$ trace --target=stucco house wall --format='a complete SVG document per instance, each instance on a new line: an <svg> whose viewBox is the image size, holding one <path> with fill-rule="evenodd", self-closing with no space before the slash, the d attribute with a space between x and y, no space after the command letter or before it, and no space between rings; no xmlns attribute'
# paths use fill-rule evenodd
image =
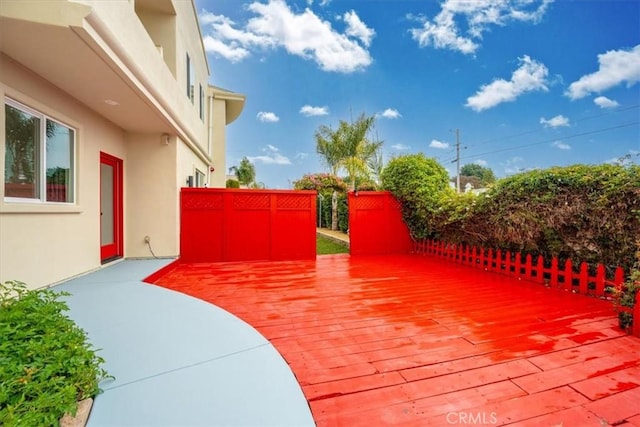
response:
<svg viewBox="0 0 640 427"><path fill-rule="evenodd" d="M46 286L101 267L101 199L100 154L104 153L122 160L123 169L122 208L122 257L152 257L144 238L149 235L155 256L174 257L179 256L179 189L190 184L224 187L226 127L239 116L244 105L244 96L209 85L209 71L193 1L175 0L47 0L3 0L0 4L0 133L0 256L0 281L21 280L32 288ZM5 196L7 138L6 103L16 103L63 124L75 132L75 150L73 154L74 200L64 203L51 203L44 200L24 199Z"/></svg>

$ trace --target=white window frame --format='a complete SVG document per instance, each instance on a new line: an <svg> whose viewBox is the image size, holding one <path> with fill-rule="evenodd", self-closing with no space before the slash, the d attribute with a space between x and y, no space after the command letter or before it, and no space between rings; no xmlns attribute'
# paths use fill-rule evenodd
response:
<svg viewBox="0 0 640 427"><path fill-rule="evenodd" d="M195 105L195 73L193 68L193 64L190 57L189 53L186 53L186 57L187 89L187 96L191 103Z"/></svg>
<svg viewBox="0 0 640 427"><path fill-rule="evenodd" d="M68 206L77 204L77 171L78 167L77 158L77 138L78 130L74 127L13 99L5 96L4 101L4 109L8 105L23 112L34 116L40 118L40 138L38 150L38 155L41 160L37 173L39 198L10 197L6 196L2 199L7 203L17 203L39 205L59 205ZM47 164L46 153L46 126L47 120L54 122L67 128L73 131L73 147L71 155L72 167L72 183L71 187L73 196L70 202L47 201L46 174L46 168ZM4 191L5 178L2 175L3 195ZM6 169L6 160L3 156L1 160ZM6 121L5 123L5 133L6 131Z"/></svg>
<svg viewBox="0 0 640 427"><path fill-rule="evenodd" d="M199 115L201 120L204 121L205 113L205 95L203 86L200 83L199 88Z"/></svg>
<svg viewBox="0 0 640 427"><path fill-rule="evenodd" d="M199 169L195 167L194 178L194 186L197 187L206 187L207 185L206 178L206 174Z"/></svg>

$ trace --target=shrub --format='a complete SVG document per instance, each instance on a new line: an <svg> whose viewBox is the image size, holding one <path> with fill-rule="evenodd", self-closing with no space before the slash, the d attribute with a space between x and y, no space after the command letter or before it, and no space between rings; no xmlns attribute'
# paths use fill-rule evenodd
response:
<svg viewBox="0 0 640 427"><path fill-rule="evenodd" d="M323 200L317 202L318 213L323 227L331 228L332 222L332 198L334 191L337 192L338 210L337 208L338 222L338 230L342 231L346 231L348 227L348 214L346 198L346 194L347 184L339 177L325 173L311 174L304 175L301 179L294 182L294 189L299 190L316 190ZM346 215L347 219L343 219Z"/></svg>
<svg viewBox="0 0 640 427"><path fill-rule="evenodd" d="M602 165L574 165L567 167L557 167L518 174L498 181L489 191L480 196L460 226L470 244L484 244L491 247L543 255L546 259L556 255L562 260L569 258L594 264L600 262L611 267L619 265L628 270L632 267L635 256L635 239L640 233L640 166Z"/></svg>
<svg viewBox="0 0 640 427"><path fill-rule="evenodd" d="M326 191L330 193L334 190L340 192L346 191L348 185L339 177L325 173L320 173L318 174L310 174L304 175L301 179L294 181L293 186L295 190L315 190L321 192Z"/></svg>
<svg viewBox="0 0 640 427"><path fill-rule="evenodd" d="M433 237L435 232L435 216L440 206L440 199L446 194L453 191L449 185L448 172L435 159L425 157L422 153L392 158L383 170L381 176L382 185L384 189L392 192L401 203L404 219L414 239Z"/></svg>
<svg viewBox="0 0 640 427"><path fill-rule="evenodd" d="M7 282L0 285L0 378L0 424L5 426L56 425L65 413L76 414L78 401L94 396L99 392L98 381L108 377L106 372L100 367L104 360L97 356L87 341L86 333L62 313L69 308L58 298L68 294L45 289L27 291L25 284L18 282Z"/></svg>
<svg viewBox="0 0 640 427"><path fill-rule="evenodd" d="M232 179L228 179L227 178L225 187L227 188L231 188L236 189L240 187L240 184L238 180Z"/></svg>
<svg viewBox="0 0 640 427"><path fill-rule="evenodd" d="M637 299L638 292L640 291L640 239L637 246L638 248L636 255L636 262L627 281L619 288L609 287L608 291L612 293L613 297L614 305L618 314L619 325L623 330L630 331L634 323L640 321L640 319L634 319L632 311L636 303L640 303Z"/></svg>

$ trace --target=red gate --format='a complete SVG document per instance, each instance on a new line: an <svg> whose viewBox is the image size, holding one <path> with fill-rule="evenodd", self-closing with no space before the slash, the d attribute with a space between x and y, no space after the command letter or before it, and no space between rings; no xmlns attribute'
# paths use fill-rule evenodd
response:
<svg viewBox="0 0 640 427"><path fill-rule="evenodd" d="M316 231L315 226L316 204L316 191L309 191L185 188L181 189L181 228L180 242L181 262L209 262L228 261L316 259Z"/></svg>
<svg viewBox="0 0 640 427"><path fill-rule="evenodd" d="M403 221L400 204L390 192L350 192L348 196L350 251L351 255L369 255L403 253L411 253L412 241L407 227Z"/></svg>

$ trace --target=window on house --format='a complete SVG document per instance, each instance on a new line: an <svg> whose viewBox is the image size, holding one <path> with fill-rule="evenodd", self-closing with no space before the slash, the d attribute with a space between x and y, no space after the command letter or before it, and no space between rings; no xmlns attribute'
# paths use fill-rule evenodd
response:
<svg viewBox="0 0 640 427"><path fill-rule="evenodd" d="M195 172L195 186L198 187L205 187L206 185L206 178L204 173L198 169L196 169Z"/></svg>
<svg viewBox="0 0 640 427"><path fill-rule="evenodd" d="M5 105L5 152L4 195L6 199L20 201L74 203L75 150L75 130L40 113L7 98Z"/></svg>
<svg viewBox="0 0 640 427"><path fill-rule="evenodd" d="M193 66L188 52L186 56L187 74L187 96L193 104L194 102L195 78Z"/></svg>
<svg viewBox="0 0 640 427"><path fill-rule="evenodd" d="M200 119L204 121L205 109L205 101L204 90L202 86L203 85L199 85L199 96L200 94L199 101L199 107Z"/></svg>

